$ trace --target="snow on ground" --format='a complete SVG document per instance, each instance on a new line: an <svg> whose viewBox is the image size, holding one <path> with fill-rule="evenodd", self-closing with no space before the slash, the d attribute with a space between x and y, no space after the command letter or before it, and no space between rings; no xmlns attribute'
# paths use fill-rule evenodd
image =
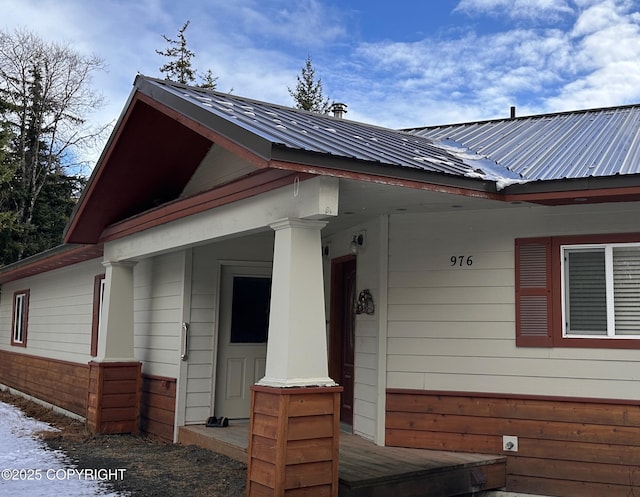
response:
<svg viewBox="0 0 640 497"><path fill-rule="evenodd" d="M43 442L37 439L34 435L37 431L56 430L52 426L25 416L20 410L13 406L0 402L0 496L7 497L63 497L125 497L125 494L110 492L103 481L126 478L125 470L89 469L77 468L64 453L47 449Z"/></svg>

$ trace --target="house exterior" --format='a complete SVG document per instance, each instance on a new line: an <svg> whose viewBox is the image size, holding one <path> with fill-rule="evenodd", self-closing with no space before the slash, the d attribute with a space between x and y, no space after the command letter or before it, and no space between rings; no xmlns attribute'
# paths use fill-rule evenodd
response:
<svg viewBox="0 0 640 497"><path fill-rule="evenodd" d="M640 105L397 131L138 76L130 98L66 229L64 246L0 269L0 384L52 404L86 420L94 432L113 433L142 430L176 442L180 425L202 424L211 416L251 420L248 495L285 495L287 477L261 481L260 474L288 474L290 462L278 468L294 432L313 433L325 456L297 466L330 476L328 480L309 482L319 495L336 495L338 423L381 445L508 455L507 490L561 496L625 496L640 489L640 313ZM265 445L267 431L276 442Z"/></svg>

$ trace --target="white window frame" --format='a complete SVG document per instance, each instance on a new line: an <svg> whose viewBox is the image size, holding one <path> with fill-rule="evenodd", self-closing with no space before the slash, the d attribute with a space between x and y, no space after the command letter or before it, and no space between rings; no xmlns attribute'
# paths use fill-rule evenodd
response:
<svg viewBox="0 0 640 497"><path fill-rule="evenodd" d="M12 345L23 346L25 345L25 340L27 321L27 309L29 298L28 291L19 291L14 293L13 302L13 317L12 342L11 340Z"/></svg>
<svg viewBox="0 0 640 497"><path fill-rule="evenodd" d="M633 335L629 334L620 335L615 333L615 314L613 256L613 250L617 247L638 247L640 250L640 243L609 243L599 244L595 243L592 244L561 245L561 268L562 322L562 337L572 339L576 338L597 339L640 339L640 334ZM566 280L567 272L566 263L567 253L573 251L604 250L605 258L606 306L607 318L607 327L606 334L598 335L569 333L567 329L567 291Z"/></svg>

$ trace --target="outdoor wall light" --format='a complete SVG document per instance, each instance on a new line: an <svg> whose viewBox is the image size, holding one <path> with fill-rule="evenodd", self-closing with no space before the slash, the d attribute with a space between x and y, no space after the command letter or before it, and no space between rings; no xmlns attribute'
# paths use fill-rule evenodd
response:
<svg viewBox="0 0 640 497"><path fill-rule="evenodd" d="M362 233L358 233L360 234L353 235L352 242L351 240L349 248L351 254L356 255L361 247L363 247L364 243L364 234Z"/></svg>
<svg viewBox="0 0 640 497"><path fill-rule="evenodd" d="M369 289L365 289L360 292L357 300L355 308L355 314L362 314L373 315L375 308L374 301Z"/></svg>

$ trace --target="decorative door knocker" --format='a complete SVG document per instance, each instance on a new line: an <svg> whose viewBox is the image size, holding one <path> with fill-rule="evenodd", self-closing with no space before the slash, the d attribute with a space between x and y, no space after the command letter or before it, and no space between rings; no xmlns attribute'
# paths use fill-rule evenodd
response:
<svg viewBox="0 0 640 497"><path fill-rule="evenodd" d="M355 314L363 314L373 315L375 307L373 299L369 289L365 289L360 292L356 304Z"/></svg>

